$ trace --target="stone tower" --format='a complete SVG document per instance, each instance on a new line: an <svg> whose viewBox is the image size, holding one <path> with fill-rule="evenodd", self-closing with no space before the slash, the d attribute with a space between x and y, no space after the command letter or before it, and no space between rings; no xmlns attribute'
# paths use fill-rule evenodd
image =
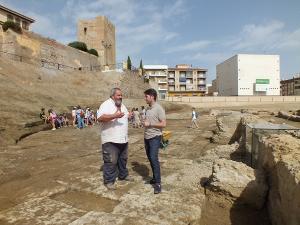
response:
<svg viewBox="0 0 300 225"><path fill-rule="evenodd" d="M98 16L97 18L84 20L79 20L78 25L77 36L78 34L78 40L87 44L88 49L92 48L96 49L99 55L99 59L102 66L105 66L101 69L114 69L116 66L116 52L115 47L116 49L115 40L115 26L104 16Z"/></svg>

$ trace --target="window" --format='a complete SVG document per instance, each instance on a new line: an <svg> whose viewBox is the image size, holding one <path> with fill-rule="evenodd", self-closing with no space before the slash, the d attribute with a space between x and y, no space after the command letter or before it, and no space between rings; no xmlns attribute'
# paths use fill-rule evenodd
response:
<svg viewBox="0 0 300 225"><path fill-rule="evenodd" d="M8 14L7 17L7 21L14 21L14 17L12 15Z"/></svg>
<svg viewBox="0 0 300 225"><path fill-rule="evenodd" d="M20 18L16 18L15 21L16 24L20 25L21 21Z"/></svg>
<svg viewBox="0 0 300 225"><path fill-rule="evenodd" d="M30 29L29 28L29 26L28 22L24 21L22 21L22 28L26 30Z"/></svg>
<svg viewBox="0 0 300 225"><path fill-rule="evenodd" d="M84 33L86 36L87 29L88 28L84 27Z"/></svg>

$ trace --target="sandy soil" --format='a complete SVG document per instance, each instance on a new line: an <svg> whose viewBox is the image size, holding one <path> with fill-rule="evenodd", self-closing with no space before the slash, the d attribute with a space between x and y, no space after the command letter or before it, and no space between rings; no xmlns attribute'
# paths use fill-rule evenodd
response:
<svg viewBox="0 0 300 225"><path fill-rule="evenodd" d="M68 211L59 216L63 217L61 224L67 224L81 217L91 211L110 213L117 208L128 194L142 188L146 196L153 197L153 189L145 183L151 176L151 171L144 152L143 143L143 130L130 128L129 133L130 139L128 167L131 175L135 178L135 182L127 184L117 184L118 190L112 193L106 190L102 183L102 161L100 149L99 127L95 126L80 130L70 127L52 131L45 131L39 132L25 138L16 145L11 145L1 149L0 166L0 224L43 224L57 217L61 207L70 207ZM216 146L208 141L215 126L215 117L208 116L208 112L202 112L202 116L199 120L199 129L188 128L190 109L181 109L181 111L172 112L168 114L168 125L166 129L172 132L171 144L166 151L161 151L162 178L167 180L184 172L185 165L196 164L203 171L193 176L196 181L186 180L199 193L204 194L204 189L199 185L201 178L209 176L211 169L208 165L200 165L201 158L205 151ZM231 203L226 199L210 194L198 207L203 209L201 219L196 224L212 224L225 225L234 224L268 224L265 212L257 212L247 208L240 207L232 208ZM172 197L172 191L180 188L170 182L164 185L163 195ZM272 118L274 123L280 123L285 122L300 127L297 123L282 120L266 113L262 113L262 117L266 119ZM46 208L28 214L26 205L33 208L37 205L44 204ZM141 211L140 215L148 213L146 208ZM154 209L151 213L156 213Z"/></svg>

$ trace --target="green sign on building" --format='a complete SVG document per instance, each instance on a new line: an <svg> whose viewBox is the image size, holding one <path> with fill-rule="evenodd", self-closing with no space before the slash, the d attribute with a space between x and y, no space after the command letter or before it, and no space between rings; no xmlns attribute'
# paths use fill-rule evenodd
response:
<svg viewBox="0 0 300 225"><path fill-rule="evenodd" d="M256 79L256 84L269 84L270 82L270 80L268 79Z"/></svg>

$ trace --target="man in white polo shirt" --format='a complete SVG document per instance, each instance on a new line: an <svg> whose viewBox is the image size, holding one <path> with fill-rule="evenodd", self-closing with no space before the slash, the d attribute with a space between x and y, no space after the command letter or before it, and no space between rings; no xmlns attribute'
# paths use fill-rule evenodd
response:
<svg viewBox="0 0 300 225"><path fill-rule="evenodd" d="M126 168L128 155L128 113L127 109L122 102L122 91L118 88L113 88L110 94L110 98L100 105L97 116L97 120L100 122L101 130L102 150L104 163L103 168L103 173L104 183L106 187L110 190L114 190L115 186L114 184L117 177L120 179L118 180L133 181L128 175L128 169Z"/></svg>

